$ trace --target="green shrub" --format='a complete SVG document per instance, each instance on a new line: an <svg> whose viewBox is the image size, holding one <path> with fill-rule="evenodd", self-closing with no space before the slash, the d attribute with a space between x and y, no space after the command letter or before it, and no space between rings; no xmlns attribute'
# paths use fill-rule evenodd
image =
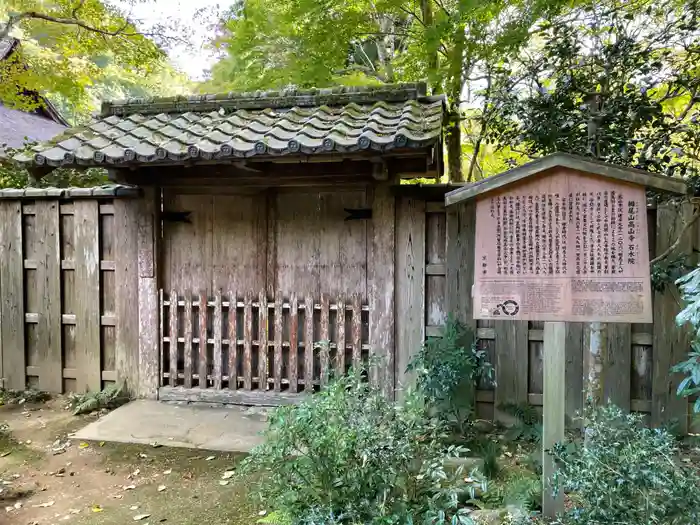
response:
<svg viewBox="0 0 700 525"><path fill-rule="evenodd" d="M417 522L444 523L468 523L467 511L460 508L459 500L462 495L481 485L458 470L452 478L444 471L443 462L447 457L459 455L463 450L458 447L444 448L441 444L444 428L436 418L426 418L425 406L418 397L409 392L401 405L390 402L381 392L362 381L362 371L333 380L327 388L295 406L281 407L272 414L264 442L242 463L238 474L254 481L255 491L267 507L296 524L344 523L385 524Z"/></svg>
<svg viewBox="0 0 700 525"><path fill-rule="evenodd" d="M574 506L563 515L564 524L695 525L700 522L700 476L680 461L676 440L666 430L646 428L640 415L624 413L616 407L603 407L589 415L590 425L587 429L586 447L559 444L552 453L561 468L555 473L555 483L558 488L569 493Z"/></svg>
<svg viewBox="0 0 700 525"><path fill-rule="evenodd" d="M677 391L682 397L698 396L693 406L694 412L700 414L700 376L700 266L676 281L680 289L685 308L677 315L676 321L679 327L688 324L692 326L692 336L691 347L686 360L676 365L672 371L684 374L685 378L680 383Z"/></svg>
<svg viewBox="0 0 700 525"><path fill-rule="evenodd" d="M463 435L467 434L474 413L476 396L476 388L479 381L493 381L493 367L488 363L486 353L478 348L474 333L467 327L450 317L441 336L427 339L424 345L408 365L407 372L415 372L417 389L424 395L428 405L434 413Z"/></svg>
<svg viewBox="0 0 700 525"><path fill-rule="evenodd" d="M100 392L87 392L83 394L76 394L74 393L69 396L68 407L72 410L74 415L87 414L103 409L114 409L128 402L129 398L124 383L113 383Z"/></svg>

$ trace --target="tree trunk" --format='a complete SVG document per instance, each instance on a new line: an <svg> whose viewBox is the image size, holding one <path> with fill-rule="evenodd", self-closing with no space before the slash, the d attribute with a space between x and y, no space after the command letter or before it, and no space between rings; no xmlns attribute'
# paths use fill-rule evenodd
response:
<svg viewBox="0 0 700 525"><path fill-rule="evenodd" d="M448 116L448 123L446 133L446 140L448 163L448 179L452 182L463 182L462 166L461 133L461 125L459 113L451 112Z"/></svg>

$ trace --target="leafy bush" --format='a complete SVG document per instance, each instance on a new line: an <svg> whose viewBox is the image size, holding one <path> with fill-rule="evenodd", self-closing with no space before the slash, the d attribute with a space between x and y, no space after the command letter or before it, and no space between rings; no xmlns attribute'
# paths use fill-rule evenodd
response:
<svg viewBox="0 0 700 525"><path fill-rule="evenodd" d="M476 387L480 380L493 381L493 367L488 363L486 353L478 348L473 332L467 327L450 317L447 322L442 336L428 339L409 364L407 370L416 374L417 389L425 396L427 404L436 415L446 421L454 428L464 435L467 431L474 412Z"/></svg>
<svg viewBox="0 0 700 525"><path fill-rule="evenodd" d="M700 266L676 281L680 289L685 308L677 316L676 321L679 326L690 324L693 329L691 348L687 359L674 367L672 371L682 373L686 376L678 386L678 394L685 397L700 394ZM693 406L695 412L700 414L700 397L699 395Z"/></svg>
<svg viewBox="0 0 700 525"><path fill-rule="evenodd" d="M47 392L34 389L20 390L4 389L0 389L0 406L5 405L9 405L29 403L42 403L48 401L52 396Z"/></svg>
<svg viewBox="0 0 700 525"><path fill-rule="evenodd" d="M635 414L626 414L616 407L603 407L589 415L590 426L587 430L588 439L585 447L562 444L556 445L553 454L560 467L555 474L555 483L559 490L569 492L574 505L563 515L563 523L570 524L691 525L700 524L700 475L679 461L676 440L665 430L647 428L643 423L642 416Z"/></svg>
<svg viewBox="0 0 700 525"><path fill-rule="evenodd" d="M516 404L507 402L499 405L499 409L505 413L515 418L514 424L509 427L505 434L506 439L511 441L522 440L528 442L540 443L542 436L542 417L535 406L525 403Z"/></svg>
<svg viewBox="0 0 700 525"><path fill-rule="evenodd" d="M473 488L482 485L459 470L449 477L443 466L444 460L464 452L458 447L444 448L441 444L444 428L437 419L426 418L424 403L410 391L401 405L391 402L379 390L362 381L362 370L332 381L327 388L295 406L281 407L272 414L265 441L242 464L238 474L252 478L257 494L268 508L274 509L280 523L286 522L278 516L286 516L294 524L341 523L386 524L425 521L436 524L469 522L466 509L460 508L459 500L466 491L473 497Z"/></svg>
<svg viewBox="0 0 700 525"><path fill-rule="evenodd" d="M129 397L125 390L125 385L122 383L115 383L110 385L100 392L89 392L82 394L70 394L68 406L72 410L74 415L86 414L103 409L114 409L128 402Z"/></svg>

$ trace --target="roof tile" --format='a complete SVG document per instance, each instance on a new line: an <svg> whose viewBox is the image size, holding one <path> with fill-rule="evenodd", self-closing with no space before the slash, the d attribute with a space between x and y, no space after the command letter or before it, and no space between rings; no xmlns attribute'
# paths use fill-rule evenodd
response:
<svg viewBox="0 0 700 525"><path fill-rule="evenodd" d="M263 92L238 94L202 95L151 100L136 99L104 104L102 115L86 127L69 130L54 142L36 146L34 155L19 154L13 159L21 165L46 164L50 166L69 165L137 165L155 162L163 164L180 163L189 159L330 153L334 151L355 152L372 149L381 151L394 148L424 148L440 142L443 102L441 98L425 97L422 86L409 84L374 88L339 88L301 91Z"/></svg>

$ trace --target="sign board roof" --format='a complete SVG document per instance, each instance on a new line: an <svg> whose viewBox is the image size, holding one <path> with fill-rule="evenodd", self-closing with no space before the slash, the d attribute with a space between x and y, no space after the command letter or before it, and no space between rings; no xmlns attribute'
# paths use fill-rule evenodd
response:
<svg viewBox="0 0 700 525"><path fill-rule="evenodd" d="M592 159L564 153L555 153L510 170L447 193L445 197L446 206L451 206L478 196L542 174L557 167L565 168L613 180L635 184L659 191L683 195L687 194L687 184L681 179L660 175L632 168L624 167L602 162Z"/></svg>

